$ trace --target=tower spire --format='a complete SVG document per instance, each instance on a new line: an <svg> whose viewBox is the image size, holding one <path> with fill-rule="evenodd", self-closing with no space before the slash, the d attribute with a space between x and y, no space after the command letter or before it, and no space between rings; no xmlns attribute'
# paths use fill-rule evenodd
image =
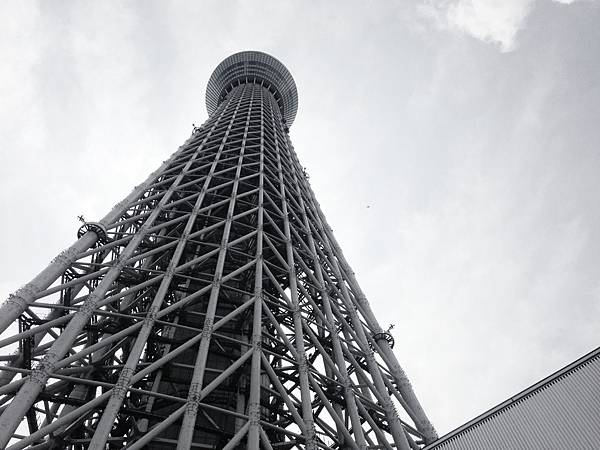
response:
<svg viewBox="0 0 600 450"><path fill-rule="evenodd" d="M7 363L0 367L0 448L168 449L349 448L416 449L436 436L393 352L393 337L378 324L325 219L287 133L297 114L298 96L292 75L278 60L265 53L251 51L234 54L217 66L208 83L206 99L209 118L165 163L100 221L83 223L76 241L28 284L12 295L0 310L1 344Z"/></svg>

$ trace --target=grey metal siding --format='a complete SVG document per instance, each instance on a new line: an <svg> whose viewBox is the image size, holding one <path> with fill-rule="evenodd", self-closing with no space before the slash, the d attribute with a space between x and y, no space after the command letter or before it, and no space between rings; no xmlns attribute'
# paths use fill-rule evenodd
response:
<svg viewBox="0 0 600 450"><path fill-rule="evenodd" d="M426 450L467 450L471 449L484 450L531 450L600 449L600 349L597 349L559 372L447 435L427 447Z"/></svg>

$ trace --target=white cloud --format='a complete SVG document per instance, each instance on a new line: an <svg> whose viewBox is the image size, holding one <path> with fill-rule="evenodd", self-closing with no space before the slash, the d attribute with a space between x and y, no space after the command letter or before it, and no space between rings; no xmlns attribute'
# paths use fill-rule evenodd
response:
<svg viewBox="0 0 600 450"><path fill-rule="evenodd" d="M498 45L503 53L515 49L517 34L525 25L528 16L537 0L425 0L418 8L420 13L431 20L440 28L464 32L485 42ZM572 4L578 0L551 0L563 4Z"/></svg>
<svg viewBox="0 0 600 450"><path fill-rule="evenodd" d="M597 12L582 0L572 7L547 0L419 0L427 20L416 20L408 1L393 11L394 2L323 1L318 8L284 6L274 0L260 10L243 1L233 9L213 0L155 5L131 2L117 9L114 4L64 2L65 7L27 8L18 3L0 3L0 134L0 204L7 217L1 228L0 292L7 294L29 279L62 248L72 242L79 226L77 214L95 221L168 156L206 115L203 105L204 85L217 63L232 52L248 48L263 49L281 59L295 77L300 93L300 110L291 135L318 198L382 325L395 324L396 350L428 414L442 434L589 350L600 341L598 327L588 318L600 315L600 288L596 270L600 253L600 213L594 195L600 189L598 149L598 48ZM510 59L493 51L485 52L432 32L431 19L444 31L477 38L507 52L520 42L520 32L543 2L554 6L547 16L556 25L551 33L531 25L531 36ZM579 6L580 14L560 15Z"/></svg>

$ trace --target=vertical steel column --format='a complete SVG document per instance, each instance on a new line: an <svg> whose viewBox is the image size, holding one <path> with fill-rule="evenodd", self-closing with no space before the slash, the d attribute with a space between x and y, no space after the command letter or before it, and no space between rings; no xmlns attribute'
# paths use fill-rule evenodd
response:
<svg viewBox="0 0 600 450"><path fill-rule="evenodd" d="M18 333L0 338L0 350L32 338L35 345L7 359L0 391L0 447L11 450L55 448L103 450L108 447L190 450L194 448L303 449L420 449L422 438L429 442L436 436L416 397L326 221L287 134L297 112L297 89L290 73L278 60L261 52L243 52L226 59L214 71L207 88L208 119L176 153L97 224L84 224L78 241L60 255L30 283L19 290L0 309L0 331L22 315L33 323ZM410 417L407 422L400 421L394 402ZM21 368L23 359L38 364ZM11 382L14 373L25 377Z"/></svg>
<svg viewBox="0 0 600 450"><path fill-rule="evenodd" d="M381 349L380 356L384 359L396 381L396 384L404 400L408 406L407 412L415 422L418 430L424 435L426 443L430 443L436 440L438 436L433 426L427 417L420 403L415 394L411 384L391 348L389 342L385 339L381 338L377 340L377 346ZM380 334L383 330L374 315L368 301L356 279L354 274L345 258L341 249L330 228L326 223L326 220L318 202L315 200L315 207L320 219L325 225L323 229L340 262L349 283L357 294L357 305L370 326L373 328L374 334Z"/></svg>
<svg viewBox="0 0 600 450"><path fill-rule="evenodd" d="M277 156L277 168L280 187L280 193L281 208L283 215L283 223L286 247L286 261L288 266L289 280L289 286L292 303L292 315L294 323L294 327L296 346L298 357L298 362L297 360L300 382L303 417L306 425L306 448L309 450L316 448L315 439L315 428L311 402L310 387L308 376L308 364L305 351L304 340L298 295L297 279L293 252L287 199L286 197L285 182L278 148L276 146Z"/></svg>
<svg viewBox="0 0 600 450"><path fill-rule="evenodd" d="M354 393L350 386L350 381L339 337L335 326L335 322L332 311L329 296L325 285L321 266L316 249L315 242L312 233L308 232L307 237L310 250L313 259L313 263L315 270L315 274L321 290L321 298L326 318L325 322L331 337L334 358L339 370L340 381L343 387L346 404L358 445L360 449L367 449L367 444L365 440ZM304 223L307 230L311 230L303 198L300 194L298 198ZM292 172L292 179L298 192L302 192L296 172ZM289 156L290 150L287 146L289 142L283 142ZM280 158L277 138L276 138L276 146L278 150L278 161Z"/></svg>
<svg viewBox="0 0 600 450"><path fill-rule="evenodd" d="M341 298L346 304L349 313L355 326L358 337L374 383L374 387L380 394L383 400L383 404L391 431L397 448L404 450L410 450L408 442L403 428L398 417L387 389L384 383L372 350L368 344L368 339L363 329L361 321L354 307L336 259L336 255L331 246L328 240L328 236L324 229L329 227L323 224L323 218L319 216L316 225L319 231L320 236L325 237L322 242L327 252L330 256L329 260L330 266L333 270L336 277L339 280L338 285L342 295ZM291 152L293 153L291 142L287 141ZM312 201L316 204L316 200L313 195Z"/></svg>
<svg viewBox="0 0 600 450"><path fill-rule="evenodd" d="M8 326L15 322L30 304L34 302L38 293L46 289L72 265L79 255L97 242L99 236L93 231L87 231L81 238L54 258L47 267L28 283L9 296L7 300L0 306L0 333L4 332ZM120 217L131 203L140 197L146 190L169 166L185 148L184 144L141 184L135 187L133 191L120 202L116 204L110 212L98 222L105 227Z"/></svg>
<svg viewBox="0 0 600 450"><path fill-rule="evenodd" d="M139 231L128 244L116 265L111 268L97 287L73 316L62 334L54 342L52 346L38 366L34 369L28 379L23 385L9 406L0 417L0 446L6 446L24 414L31 406L47 381L49 375L54 369L57 362L71 347L78 334L92 315L98 303L104 296L125 266L126 260L131 257L153 223L162 211L162 206L166 204L172 194L197 156L196 151L160 201L158 207L152 212Z"/></svg>
<svg viewBox="0 0 600 450"><path fill-rule="evenodd" d="M250 390L248 404L249 428L246 448L250 450L259 450L259 439L261 428L259 421L261 411L260 398L261 382L262 330L262 310L263 294L262 290L263 270L263 232L264 172L264 93L261 85L260 90L260 106L261 110L260 125L260 153L258 215L257 223L256 262L254 285L254 293L255 301L253 313L251 345L252 343L252 356L250 374Z"/></svg>
<svg viewBox="0 0 600 450"><path fill-rule="evenodd" d="M380 350L379 354L386 363L395 379L397 387L402 397L408 406L407 411L416 424L417 428L424 436L426 443L430 443L436 440L438 436L433 426L427 417L418 399L406 374L399 363L387 340L383 338L382 333L383 330L376 319L372 311L368 302L347 262L344 257L332 233L330 239L341 257L341 262L347 276L351 285L356 292L358 305L370 326L373 326L374 334L381 336L376 342ZM319 208L320 215L322 213Z"/></svg>
<svg viewBox="0 0 600 450"><path fill-rule="evenodd" d="M203 337L200 342L196 361L191 381L184 415L177 446L177 450L186 450L190 448L194 430L200 391L201 391L212 334L213 325L221 286L224 266L237 196L237 191L243 162L246 143L252 110L254 91L251 85L244 85L240 88L240 103L249 89L251 93L250 102L247 112L244 134L240 151L225 224L211 292L202 331ZM225 145L229 132L222 141L221 148ZM233 117L229 127L230 131L233 123Z"/></svg>
<svg viewBox="0 0 600 450"><path fill-rule="evenodd" d="M198 212L202 206L205 196L222 153L222 145L215 158L191 213L166 271L166 275L162 280L154 299L146 314L146 318L130 351L129 356L121 372L115 389L105 408L90 444L89 450L100 450L104 449L115 419L129 388L132 377L139 362L140 357L156 321L156 317L167 294L177 266L188 242L188 237L197 218ZM205 144L218 124L226 108L224 108L222 113L196 151L201 152ZM239 103L229 123L233 123Z"/></svg>

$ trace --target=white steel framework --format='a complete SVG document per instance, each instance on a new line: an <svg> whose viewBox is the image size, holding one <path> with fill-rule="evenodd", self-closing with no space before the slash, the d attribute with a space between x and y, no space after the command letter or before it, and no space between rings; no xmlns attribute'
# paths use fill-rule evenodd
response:
<svg viewBox="0 0 600 450"><path fill-rule="evenodd" d="M83 224L76 242L53 260L48 267L10 297L0 308L0 348L4 349L0 377L0 447L12 449L205 449L378 448L419 449L436 436L392 350L393 338L379 326L320 209L287 134L298 107L295 83L287 70L278 60L261 52L243 52L227 58L213 73L207 91L208 120L156 171L100 221Z"/></svg>

